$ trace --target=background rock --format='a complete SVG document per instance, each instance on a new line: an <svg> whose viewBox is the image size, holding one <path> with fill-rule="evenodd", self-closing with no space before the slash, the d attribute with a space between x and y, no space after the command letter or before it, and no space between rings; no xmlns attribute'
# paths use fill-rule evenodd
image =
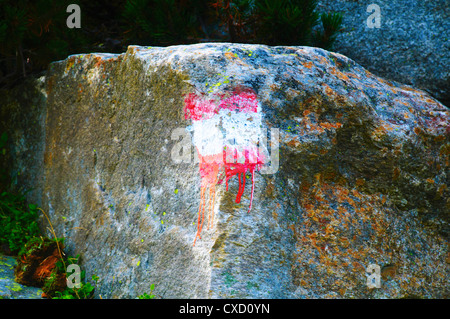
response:
<svg viewBox="0 0 450 319"><path fill-rule="evenodd" d="M42 161L45 147L45 124L46 110L45 77L43 76L38 78L29 78L20 85L9 90L3 89L0 92L0 131L8 133L8 150L3 154L1 154L0 167L0 186L5 186L1 189L6 189L10 184L16 189L27 190L27 199L31 202L40 205L42 200L43 165Z"/></svg>
<svg viewBox="0 0 450 319"><path fill-rule="evenodd" d="M398 298L414 296L429 298L448 298L448 214L449 118L448 109L424 92L377 77L345 56L311 47L281 47L220 43L159 48L130 46L124 55L97 54L77 55L52 64L45 78L45 91L35 89L32 98L20 99L21 91L4 93L9 110L18 110L23 103L41 101L35 113L7 115L14 120L4 121L9 132L17 132L9 149L11 159L27 159L12 163L12 172L23 172L20 178L36 185L34 195L49 215L58 237L66 237L66 250L71 255L79 254L88 279L94 274L98 276L96 295L105 298L133 298L145 292L155 283L155 296L167 298ZM200 197L200 175L192 147L189 163L175 163L172 152L179 139L171 137L176 128L187 129L193 122L184 118L184 98L189 92L211 96L232 91L237 86L254 89L262 109L264 128L279 130L279 168L275 174L256 174L253 207L249 213L250 187L248 182L240 204L235 203L239 179L230 179L228 192L223 184L217 186L214 224L193 247ZM381 289L368 289L366 268L375 263L381 268ZM27 121L45 118L34 125L35 134L23 128Z"/></svg>
<svg viewBox="0 0 450 319"><path fill-rule="evenodd" d="M334 45L333 50L349 57L370 71L377 75L425 90L449 107L450 101L450 2L446 0L428 1L419 1L351 0L319 0L318 5L318 10L323 12L336 11L343 13L343 32L339 34ZM374 11L366 9L372 4L380 6L381 24L380 28L368 28L367 20Z"/></svg>

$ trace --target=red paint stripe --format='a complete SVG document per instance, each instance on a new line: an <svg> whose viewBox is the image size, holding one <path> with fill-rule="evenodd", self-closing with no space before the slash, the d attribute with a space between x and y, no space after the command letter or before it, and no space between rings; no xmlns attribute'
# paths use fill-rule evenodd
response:
<svg viewBox="0 0 450 319"><path fill-rule="evenodd" d="M185 119L191 119L197 121L211 118L218 113L220 109L235 110L243 112L257 112L258 103L256 93L250 89L245 90L235 90L232 95L224 99L221 99L219 104L217 105L214 99L210 99L199 96L194 93L189 93L185 98ZM223 95L216 95L217 99L223 97Z"/></svg>

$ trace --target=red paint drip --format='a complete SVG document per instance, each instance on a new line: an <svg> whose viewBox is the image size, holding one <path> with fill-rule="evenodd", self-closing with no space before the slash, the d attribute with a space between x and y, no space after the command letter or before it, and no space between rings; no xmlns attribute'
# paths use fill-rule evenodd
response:
<svg viewBox="0 0 450 319"><path fill-rule="evenodd" d="M207 156L203 156L199 153L199 159L200 161L199 168L201 179L201 195L200 206L198 214L197 233L194 242L194 246L197 238L201 238L201 233L205 217L204 218L206 204L209 200L208 215L208 229L213 226L215 195L215 185L220 183L218 176L223 167L225 173L226 189L228 192L228 182L234 175L238 175L239 185L238 192L236 198L236 203L240 203L245 187L246 173L250 172L252 176L252 182L250 202L248 213L252 207L254 188L254 176L255 170L260 168L263 163L262 156L246 149L243 153L238 153L236 149L233 153L233 158L231 162L227 162L227 157L228 153L225 149L221 154L216 154ZM244 156L244 163L239 163L238 160ZM205 199L205 194L209 188L209 196Z"/></svg>
<svg viewBox="0 0 450 319"><path fill-rule="evenodd" d="M201 238L201 233L204 221L204 216L206 204L209 200L208 215L208 230L213 224L214 213L215 195L215 186L218 182L218 176L219 172L223 165L222 163L222 159L220 154L214 155L202 156L197 150L200 162L199 168L201 179L201 194L200 205L198 214L197 229L197 233L194 242L194 246L197 238ZM205 193L209 188L209 194L208 198L205 198Z"/></svg>
<svg viewBox="0 0 450 319"><path fill-rule="evenodd" d="M228 180L235 175L239 174L239 188L238 193L236 199L236 203L240 203L241 197L244 191L245 185L245 175L248 170L252 175L252 188L249 211L251 210L253 198L254 188L254 175L255 169L259 169L264 162L263 162L261 154L257 153L256 154L251 150L246 150L242 153L240 153L236 150L232 151L233 159L231 162L227 162L227 158L230 154L223 150L223 159L225 172L225 176L228 190ZM238 160L243 157L245 163L239 163Z"/></svg>

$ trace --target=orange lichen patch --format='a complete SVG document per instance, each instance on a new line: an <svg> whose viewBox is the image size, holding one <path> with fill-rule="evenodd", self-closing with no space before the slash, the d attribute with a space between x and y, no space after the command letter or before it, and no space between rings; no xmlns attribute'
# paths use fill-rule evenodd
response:
<svg viewBox="0 0 450 319"><path fill-rule="evenodd" d="M270 90L277 91L279 88L280 87L276 84L271 84L268 86L272 89Z"/></svg>
<svg viewBox="0 0 450 319"><path fill-rule="evenodd" d="M274 210L272 213L272 217L276 220L278 220L278 215ZM292 225L287 228L292 229L293 232L295 232L295 229L293 225Z"/></svg>
<svg viewBox="0 0 450 319"><path fill-rule="evenodd" d="M401 88L402 90L411 92L420 93L420 91L414 88L407 86L402 86Z"/></svg>
<svg viewBox="0 0 450 319"><path fill-rule="evenodd" d="M331 283L333 291L337 291L341 294L352 292L352 286L348 283L365 281L366 266L371 263L379 264L382 268L382 276L385 280L398 279L397 270L412 261L409 256L399 255L399 240L403 243L404 235L394 238L398 227L408 233L408 224L404 225L402 219L398 220L396 215L389 207L384 205L387 197L380 194L366 194L355 188L349 188L343 185L339 185L323 183L315 183L301 188L299 203L304 213L302 222L295 225L297 236L297 250L294 259L303 267L294 268L294 280L305 288L317 284L317 278L327 278L327 282ZM427 267L426 263L415 257L413 267ZM418 286L417 282L405 283L405 289ZM422 245L416 242L415 249L421 249ZM395 264L391 264L394 250L395 256ZM323 289L329 292L329 286ZM301 268L303 271L295 271Z"/></svg>
<svg viewBox="0 0 450 319"><path fill-rule="evenodd" d="M54 76L52 76L48 78L47 82L47 86L46 91L47 95L50 95L53 89L55 82Z"/></svg>
<svg viewBox="0 0 450 319"><path fill-rule="evenodd" d="M406 106L407 106L411 105L403 100L399 99L395 99L395 102Z"/></svg>
<svg viewBox="0 0 450 319"><path fill-rule="evenodd" d="M379 81L387 85L392 87L393 86L392 82L389 81L382 78L378 78Z"/></svg>
<svg viewBox="0 0 450 319"><path fill-rule="evenodd" d="M365 72L367 77L376 77L372 74L374 73L372 73L366 69Z"/></svg>
<svg viewBox="0 0 450 319"><path fill-rule="evenodd" d="M352 192L352 195L359 199L363 198L362 197L362 194L355 189L352 189L351 194Z"/></svg>
<svg viewBox="0 0 450 319"><path fill-rule="evenodd" d="M78 98L80 96L83 91L83 87L81 83L79 83L78 86Z"/></svg>
<svg viewBox="0 0 450 319"><path fill-rule="evenodd" d="M44 164L47 165L51 166L51 165L53 161L53 154L52 152L47 150L44 155Z"/></svg>
<svg viewBox="0 0 450 319"><path fill-rule="evenodd" d="M233 61L233 62L243 66L247 65L242 59L238 57L236 53L229 52L225 52L224 55L228 60ZM273 86L275 87L271 89L275 89L276 87L277 86Z"/></svg>
<svg viewBox="0 0 450 319"><path fill-rule="evenodd" d="M330 88L332 87L328 86L326 83L322 84L322 85L325 89L325 91L326 95L331 96L335 96L337 95L335 91Z"/></svg>
<svg viewBox="0 0 450 319"><path fill-rule="evenodd" d="M358 80L362 79L361 78L360 76L354 73L348 72L347 71L346 75L351 78ZM369 84L367 85L370 86L374 87L373 85ZM359 81L355 82L359 84L360 83Z"/></svg>
<svg viewBox="0 0 450 319"><path fill-rule="evenodd" d="M336 145L337 144L337 140L334 136L331 141L333 145Z"/></svg>
<svg viewBox="0 0 450 319"><path fill-rule="evenodd" d="M306 62L303 62L302 65L307 68L310 69L313 67L313 63L310 61Z"/></svg>
<svg viewBox="0 0 450 319"><path fill-rule="evenodd" d="M348 189L348 188L338 185L332 189L333 195L337 196L338 200L340 195L341 196L347 199L350 192Z"/></svg>
<svg viewBox="0 0 450 319"><path fill-rule="evenodd" d="M338 70L336 70L338 69L334 67L330 69L330 73L334 75L341 80L347 81L348 79L349 81L349 77L347 75L342 72Z"/></svg>
<svg viewBox="0 0 450 319"><path fill-rule="evenodd" d="M54 151L56 148L56 144L57 146L54 136L51 140L51 141L45 151L44 156L44 164L50 166L53 164Z"/></svg>
<svg viewBox="0 0 450 319"><path fill-rule="evenodd" d="M322 122L318 124L320 125L320 126L325 129L339 128L342 127L342 123L336 122L337 123Z"/></svg>
<svg viewBox="0 0 450 319"><path fill-rule="evenodd" d="M430 98L426 98L425 100L427 103L436 104L436 101Z"/></svg>
<svg viewBox="0 0 450 319"><path fill-rule="evenodd" d="M306 216L311 220L313 225L320 226L314 231L304 236L314 241L313 246L324 246L328 245L330 247L337 244L348 246L350 242L347 235L337 240L337 236L345 226L343 222L352 223L359 219L370 221L374 229L380 229L380 224L375 220L371 214L375 202L381 205L381 199L376 195L365 195L354 189L350 190L345 187L334 185L323 184L320 186L317 185L312 187L307 194L312 194L303 197L302 206L306 213ZM349 205L362 216L354 216L353 221L348 211L345 207L339 205L337 209L331 209L329 205L333 202ZM338 241L332 243L325 240L334 238ZM354 251L349 251L349 255L355 255L360 253ZM363 203L365 205L357 204L355 200Z"/></svg>
<svg viewBox="0 0 450 319"><path fill-rule="evenodd" d="M266 189L266 193L267 197L272 198L274 198L275 194L275 186L273 180L269 179L267 183Z"/></svg>
<svg viewBox="0 0 450 319"><path fill-rule="evenodd" d="M323 175L320 173L318 173L314 175L315 181L316 179L315 185L319 185L318 184L320 185L323 181Z"/></svg>
<svg viewBox="0 0 450 319"><path fill-rule="evenodd" d="M311 133L324 133L326 129L329 129L341 127L343 125L340 123L331 123L325 122L318 124L316 122L318 115L317 113L313 113L309 110L305 110L303 113L304 117L300 123L298 128L300 131L300 135L302 135L306 132Z"/></svg>
<svg viewBox="0 0 450 319"><path fill-rule="evenodd" d="M224 55L226 58L232 60L237 58L235 54L231 52L225 52Z"/></svg>
<svg viewBox="0 0 450 319"><path fill-rule="evenodd" d="M65 72L66 73L74 66L76 58L77 57L73 56L68 58L66 63Z"/></svg>
<svg viewBox="0 0 450 319"><path fill-rule="evenodd" d="M94 58L94 67L97 68L103 66L104 62L101 57L97 56L95 57Z"/></svg>
<svg viewBox="0 0 450 319"><path fill-rule="evenodd" d="M392 177L394 181L397 180L400 175L400 169L397 167L395 167L393 171L393 175Z"/></svg>
<svg viewBox="0 0 450 319"><path fill-rule="evenodd" d="M289 146L294 147L298 147L302 144L295 138L293 139L286 144Z"/></svg>
<svg viewBox="0 0 450 319"><path fill-rule="evenodd" d="M321 64L326 65L330 65L330 60L329 60L323 56L319 56L319 60Z"/></svg>
<svg viewBox="0 0 450 319"><path fill-rule="evenodd" d="M375 141L379 141L387 134L387 130L385 126L383 125L379 125L371 132L371 136Z"/></svg>
<svg viewBox="0 0 450 319"><path fill-rule="evenodd" d="M446 191L448 189L446 184L441 184L439 187L437 192L438 192L440 196L443 196L444 191Z"/></svg>

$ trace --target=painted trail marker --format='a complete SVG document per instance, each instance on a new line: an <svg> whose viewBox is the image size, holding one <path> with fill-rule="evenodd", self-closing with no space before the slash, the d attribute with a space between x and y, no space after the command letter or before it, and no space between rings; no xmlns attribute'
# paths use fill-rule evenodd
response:
<svg viewBox="0 0 450 319"><path fill-rule="evenodd" d="M201 200L198 214L197 233L194 241L194 245L202 230L206 205L208 204L208 230L212 225L214 216L215 186L225 180L228 191L228 182L234 175L238 175L239 181L239 187L235 203L239 203L244 191L246 179L245 174L250 171L252 178L252 186L249 211L251 210L253 198L255 170L259 170L266 161L267 153L265 144L260 141L265 141L267 137L263 135L261 107L253 90L237 88L232 93L217 95L213 98L192 93L188 94L185 99L185 118L193 120L193 143L197 150L199 159L199 169L201 177Z"/></svg>

